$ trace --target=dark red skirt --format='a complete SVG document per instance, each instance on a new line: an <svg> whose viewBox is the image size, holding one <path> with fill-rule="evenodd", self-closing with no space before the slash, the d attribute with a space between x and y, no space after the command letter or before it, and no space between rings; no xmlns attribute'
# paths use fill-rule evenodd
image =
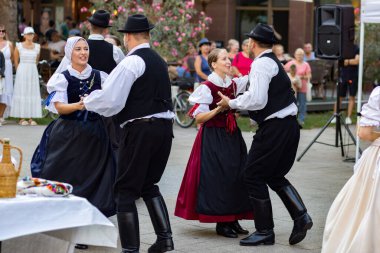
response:
<svg viewBox="0 0 380 253"><path fill-rule="evenodd" d="M196 211L197 205L198 188L199 184L200 177L201 159L202 135L203 131L203 125L199 130L194 143L188 162L177 199L175 211L174 215L187 220L198 220L201 222L209 223L224 222L229 222L242 219L253 219L253 211L241 213L226 215L211 215L201 214Z"/></svg>

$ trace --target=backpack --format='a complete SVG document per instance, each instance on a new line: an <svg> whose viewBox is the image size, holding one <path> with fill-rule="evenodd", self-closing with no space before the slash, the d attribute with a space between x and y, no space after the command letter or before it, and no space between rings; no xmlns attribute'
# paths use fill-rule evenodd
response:
<svg viewBox="0 0 380 253"><path fill-rule="evenodd" d="M42 168L46 158L46 149L50 134L56 121L57 120L54 120L48 125L44 131L40 142L33 154L31 161L31 165L30 163L32 177L40 177L42 170Z"/></svg>

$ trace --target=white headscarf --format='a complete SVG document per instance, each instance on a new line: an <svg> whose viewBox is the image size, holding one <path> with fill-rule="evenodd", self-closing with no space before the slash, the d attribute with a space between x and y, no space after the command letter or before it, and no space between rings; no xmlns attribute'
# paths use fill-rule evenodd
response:
<svg viewBox="0 0 380 253"><path fill-rule="evenodd" d="M76 36L68 38L68 39L66 43L64 51L65 51L65 55L60 64L56 70L55 73L61 73L66 70L67 70L68 65L72 64L71 63L71 60L72 52L76 44L79 40L82 40L86 42L86 43L88 47L88 44L86 40L82 37Z"/></svg>

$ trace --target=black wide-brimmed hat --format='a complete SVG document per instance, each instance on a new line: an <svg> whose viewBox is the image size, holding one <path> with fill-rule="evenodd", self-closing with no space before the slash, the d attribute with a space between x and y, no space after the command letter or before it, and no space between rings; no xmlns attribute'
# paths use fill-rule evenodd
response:
<svg viewBox="0 0 380 253"><path fill-rule="evenodd" d="M148 31L154 28L155 26L148 21L147 17L141 14L135 14L130 16L129 16L127 20L123 29L119 29L118 32L125 33L136 33L141 32Z"/></svg>
<svg viewBox="0 0 380 253"><path fill-rule="evenodd" d="M250 33L244 34L247 36L260 42L271 44L274 44L278 42L278 41L275 36L273 29L268 25L266 24L258 23Z"/></svg>
<svg viewBox="0 0 380 253"><path fill-rule="evenodd" d="M96 26L104 28L111 27L109 24L110 19L110 15L107 11L103 10L97 10L89 19L88 17L88 21L92 24Z"/></svg>

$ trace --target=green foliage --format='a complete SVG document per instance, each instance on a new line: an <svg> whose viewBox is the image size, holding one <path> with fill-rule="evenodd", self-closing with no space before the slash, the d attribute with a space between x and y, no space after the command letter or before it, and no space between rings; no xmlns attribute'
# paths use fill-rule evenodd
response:
<svg viewBox="0 0 380 253"><path fill-rule="evenodd" d="M365 24L364 54L363 75L363 83L372 83L377 79L380 83L380 49L379 45L380 37L380 24Z"/></svg>
<svg viewBox="0 0 380 253"><path fill-rule="evenodd" d="M175 0L166 0L161 3L150 3L144 0L137 1L135 0L115 0L113 1L103 1L95 3L93 7L89 10L85 9L80 11L85 12L89 11L92 13L98 9L103 9L111 12L111 20L113 27L110 29L112 34L119 36L122 40L122 35L116 31L123 27L128 16L134 14L143 14L147 16L150 22L154 24L155 28L151 32L151 39L152 45L160 54L169 61L176 61L183 58L186 54L190 42L197 46L197 42L203 37L208 29L211 22L211 18L206 16L204 12L199 12L195 9L192 0L179 1Z"/></svg>

